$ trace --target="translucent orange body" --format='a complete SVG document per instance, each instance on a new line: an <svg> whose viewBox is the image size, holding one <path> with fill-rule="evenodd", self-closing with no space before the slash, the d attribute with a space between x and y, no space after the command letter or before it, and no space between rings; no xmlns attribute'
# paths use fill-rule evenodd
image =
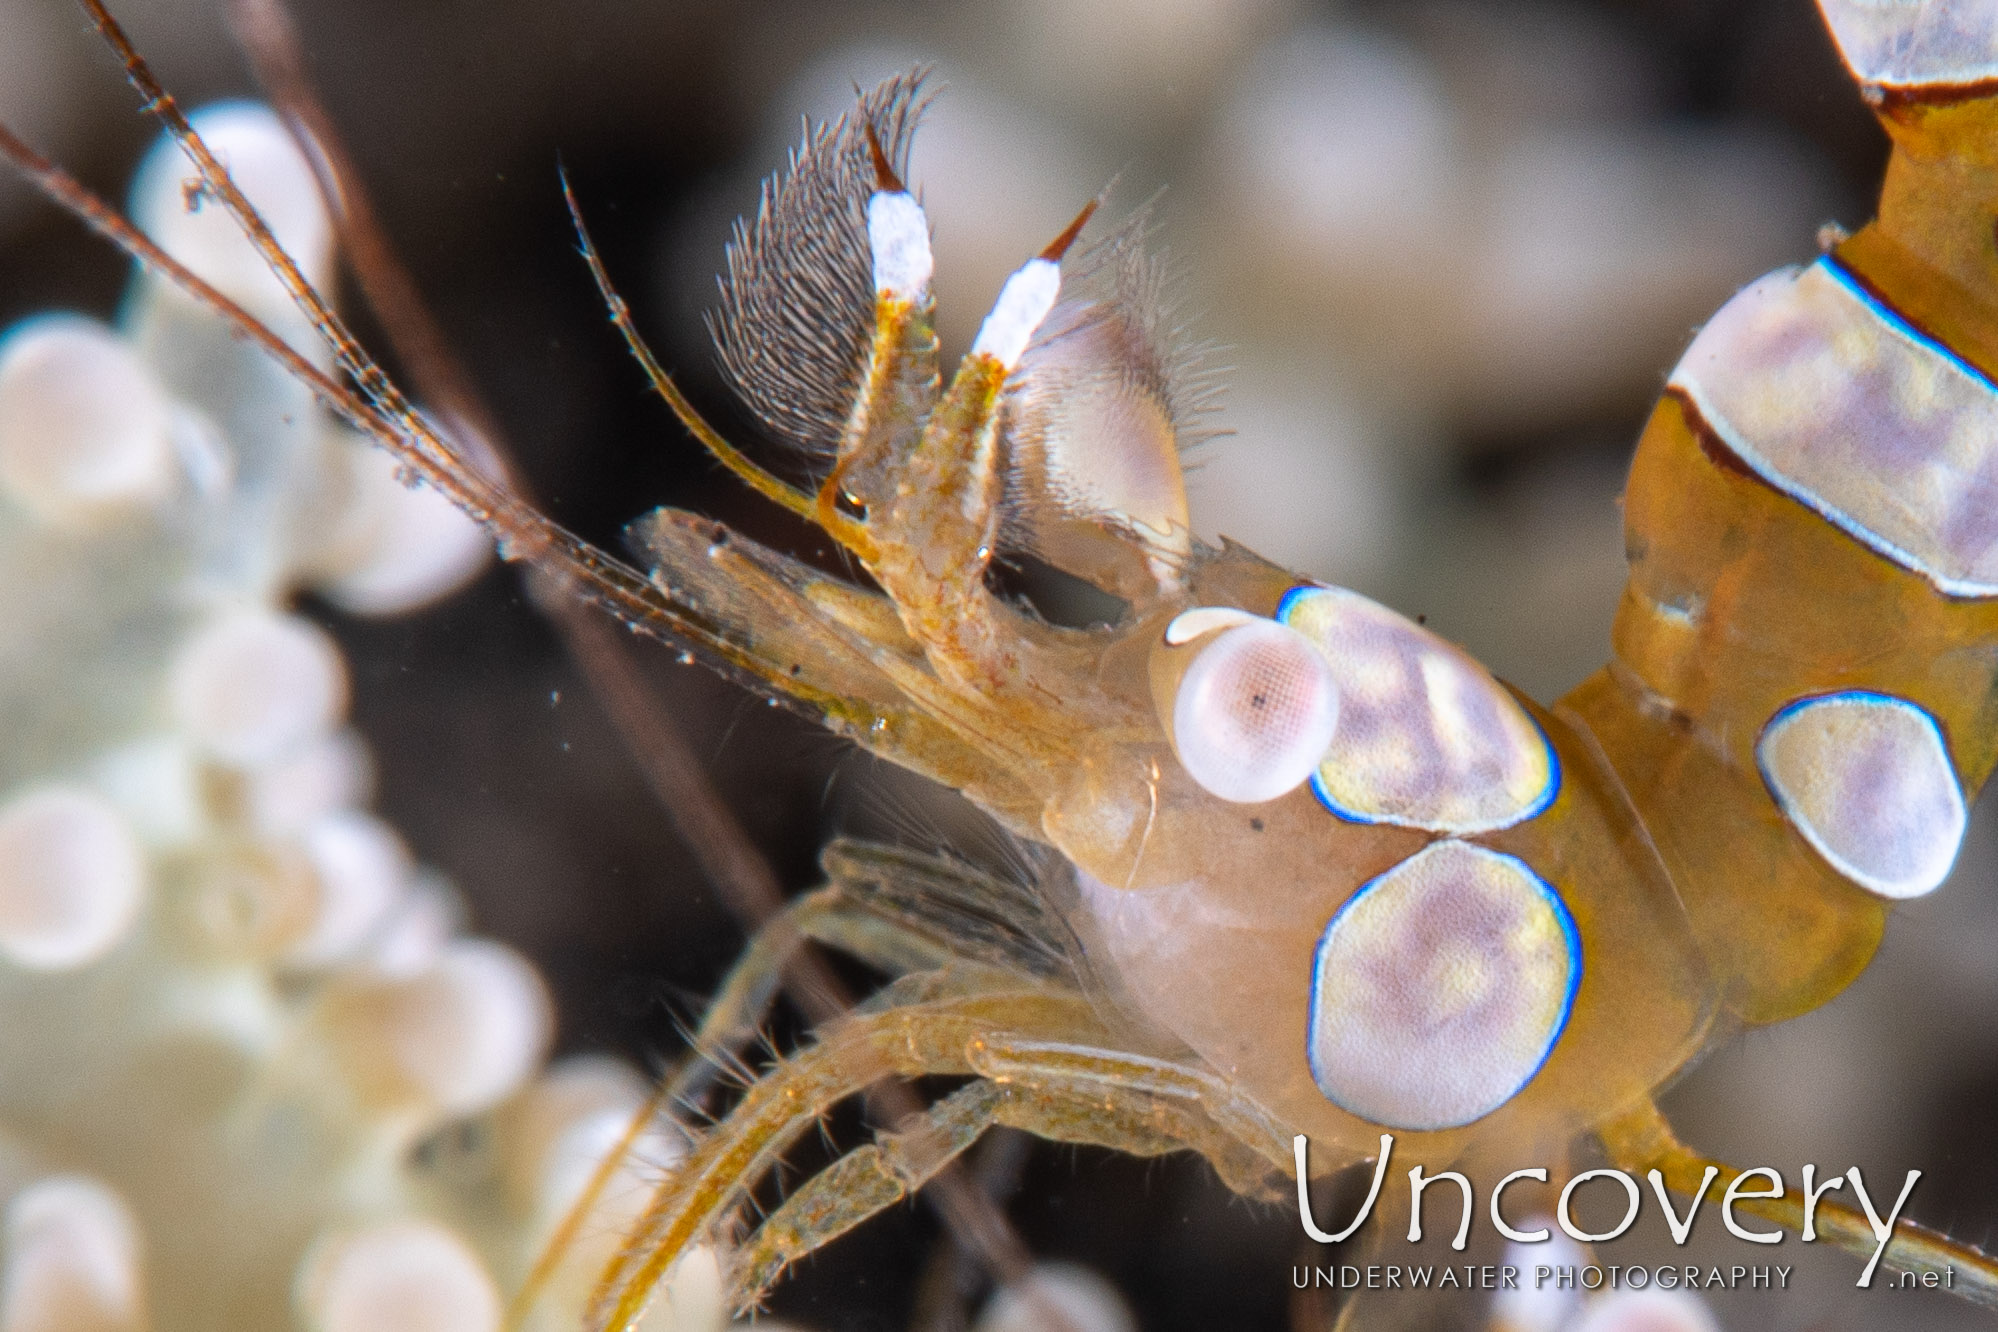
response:
<svg viewBox="0 0 1998 1332"><path fill-rule="evenodd" d="M1167 626L1196 606L1273 616L1302 580L1238 547L1189 549L1149 581L1129 576L1134 550L1161 566L1158 542L1103 512L1094 546L1070 527L1057 558L1131 602L1118 624L1065 630L990 592L983 577L1004 528L1003 504L1044 504L1073 521L1064 498L1007 491L1008 397L1036 387L973 355L941 391L925 303L882 300L871 323L857 401L825 490L784 502L821 517L883 589L863 592L671 512L644 524L659 586L726 660L811 705L865 746L961 789L1019 837L1050 844L1070 867L1040 886L1080 940L1086 1009L997 1010L969 1053L910 1054L925 1019L869 1047L897 1072L974 1072L1017 1100L978 1113L1053 1137L1155 1152L1176 1141L1204 1150L1236 1187L1256 1190L1234 1149L1281 1171L1284 1137L1307 1134L1325 1170L1374 1155L1384 1126L1339 1108L1305 1058L1327 924L1360 888L1449 836L1518 857L1565 901L1581 941L1581 977L1566 1024L1545 1061L1505 1104L1465 1125L1427 1130L1397 1126L1396 1155L1410 1164L1555 1160L1577 1133L1595 1130L1619 1163L1692 1189L1706 1163L1674 1142L1648 1098L1713 1041L1744 1023L1776 1022L1824 1003L1863 970L1878 945L1890 904L1842 875L1787 819L1758 765L1757 742L1781 708L1826 691L1872 690L1909 700L1935 719L1963 790L1975 791L1994 765L1994 601L1950 598L1759 477L1674 393L1662 400L1640 441L1625 504L1631 580L1616 622L1614 662L1547 711L1527 705L1555 755L1561 783L1551 805L1504 828L1460 832L1340 818L1304 788L1262 804L1217 800L1180 763L1162 706L1183 666ZM1847 241L1840 255L1907 313L1988 369L1996 322L1967 291L1996 291L1989 211L1963 202L1995 198L1981 101L1886 105L1897 146L1880 222ZM749 1150L778 1151L799 1122L766 1109L756 1093L714 1140L724 1174L670 1183L605 1288L607 1323L624 1326L677 1248L735 1205ZM859 1167L873 1193L844 1178L796 1198L759 1232L744 1269L746 1290L927 1176L933 1159L884 1150ZM1889 1264L1989 1269L1979 1254L1904 1229ZM1819 1233L1866 1250L1865 1223L1826 1204ZM1221 1134L1159 1119L1174 1094L1202 1106ZM818 1108L866 1077L858 1072L785 1092ZM1797 1225L1794 1195L1750 1207Z"/></svg>
<svg viewBox="0 0 1998 1332"><path fill-rule="evenodd" d="M1632 570L1615 626L1615 661L1563 701L1602 739L1671 872L1730 1008L1751 1023L1782 1020L1825 1003L1863 970L1878 944L1889 906L1840 877L1804 844L1769 800L1751 751L1765 718L1798 693L1847 688L1886 689L1916 699L1942 722L1965 789L1979 790L1997 761L1998 604L1945 597L1922 577L1875 554L1754 476L1716 440L1682 398L1668 395L1655 410L1640 443L1625 496L1626 547ZM1991 151L1998 106L1981 96L1934 105L1890 99L1879 110L1896 143L1877 220L1838 246L1836 254L1920 325L1987 372L1998 366L1992 293L1998 291L1991 211L1998 187Z"/></svg>
<svg viewBox="0 0 1998 1332"><path fill-rule="evenodd" d="M530 556L565 569L612 609L814 714L867 748L960 790L1015 836L1058 853L1025 891L952 893L938 864L869 869L829 858L830 898L809 899L798 925L900 976L862 1011L756 1082L663 1187L601 1287L599 1322L629 1328L678 1254L738 1213L755 1183L828 1107L886 1074L971 1076L923 1119L848 1157L797 1191L745 1243L734 1279L748 1299L793 1260L920 1185L994 1122L1143 1153L1195 1148L1242 1191L1280 1195L1294 1134L1312 1139L1322 1171L1370 1157L1387 1127L1405 1164L1552 1160L1580 1132L1595 1130L1619 1164L1696 1185L1704 1163L1671 1140L1649 1097L1721 1032L1801 1014L1839 992L1873 956L1889 906L1828 863L1775 800L1756 746L1781 709L1829 690L1891 693L1934 718L1962 791L1975 791L1994 766L1997 601L1953 599L1762 479L1677 391L1659 404L1640 443L1625 505L1632 578L1617 619L1614 662L1548 711L1514 698L1406 620L1392 631L1482 709L1524 709L1552 754L1551 799L1496 821L1350 817L1304 786L1255 804L1221 799L1190 775L1165 701L1219 628L1176 640L1170 627L1198 608L1276 619L1305 580L1230 544L1214 551L1189 540L1182 516L1120 509L1039 408L1098 393L1145 409L1077 414L1122 423L1120 436L1086 441L1170 471L1185 421L1138 282L1066 309L1110 330L1055 368L980 344L941 382L927 282L907 268L846 308L813 311L809 346L851 352L849 408L823 425L826 480L807 494L763 472L701 422L662 374L659 387L697 436L757 490L823 527L862 564L879 590L829 576L690 514L659 510L636 525L649 577L577 541L468 466L404 404L293 270L289 276L364 392L315 381L336 405ZM1516 857L1572 916L1580 980L1545 1057L1497 1108L1430 1130L1343 1111L1309 1060L1315 1006L1347 979L1318 974L1327 938L1354 894L1447 840ZM1879 221L1841 245L1839 258L1904 314L1986 373L1997 367L1994 108L1972 89L1881 98L1896 147ZM917 79L868 93L851 117L814 135L730 260L749 399L775 394L783 356L758 369L756 312L795 297L869 287L866 273L807 273L762 239L809 222L829 236L827 264L866 262L874 200L895 195ZM1006 549L1040 556L1127 602L1114 623L1064 628L995 591L987 574ZM1918 1269L1956 1261L1998 1293L1998 1268L1961 1245L1904 1232L1887 1260ZM929 909L980 894L990 915L1041 954ZM1451 700L1431 691L1410 723L1458 740ZM261 227L213 159L202 161L212 192L254 231ZM1831 1239L1864 1245L1865 1223L1826 1205L1818 1225ZM1348 710L1373 687L1356 661L1332 661ZM711 1025L732 1038L756 1019L723 1003ZM1794 1224L1795 1195L1759 1207ZM930 874L927 893L890 891Z"/></svg>

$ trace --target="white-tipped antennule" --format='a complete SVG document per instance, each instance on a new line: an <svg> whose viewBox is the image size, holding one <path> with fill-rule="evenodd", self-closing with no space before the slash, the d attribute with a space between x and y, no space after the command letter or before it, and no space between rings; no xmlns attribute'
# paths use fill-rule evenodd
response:
<svg viewBox="0 0 1998 1332"><path fill-rule="evenodd" d="M934 268L928 225L924 210L899 178L872 124L863 127L874 166L876 189L868 202L867 225L876 295L916 303L926 301Z"/></svg>
<svg viewBox="0 0 1998 1332"><path fill-rule="evenodd" d="M167 399L128 345L101 324L78 317L56 316L34 319L8 334L0 346L0 494L46 522L70 524L95 522L166 497L173 479L172 413Z"/></svg>
<svg viewBox="0 0 1998 1332"><path fill-rule="evenodd" d="M125 935L138 915L147 883L146 863L136 838L114 807L103 796L79 787L47 786L25 792L0 805L0 953L20 965L40 970L66 970L93 961L114 947Z"/></svg>
<svg viewBox="0 0 1998 1332"><path fill-rule="evenodd" d="M1197 653L1180 678L1171 706L1172 742L1183 768L1208 793L1238 804L1274 800L1303 784L1324 760L1338 720L1339 694L1331 665L1304 635L1272 620L1251 617L1219 631Z"/></svg>
<svg viewBox="0 0 1998 1332"><path fill-rule="evenodd" d="M307 1324L318 1332L496 1332L501 1325L502 1307L497 1285L476 1253L457 1233L437 1223L418 1220L397 1220L321 1238L300 1270L296 1295Z"/></svg>
<svg viewBox="0 0 1998 1332"><path fill-rule="evenodd" d="M1031 341L1054 307L1061 290L1060 260L1095 211L1098 201L1092 201L1041 254L1013 273L1004 284L994 306L982 324L971 349L972 356L988 356L1010 372L1017 367Z"/></svg>
<svg viewBox="0 0 1998 1332"><path fill-rule="evenodd" d="M61 1175L43 1179L20 1191L6 1208L4 1294L0 1296L0 1326L11 1332L137 1332L148 1325L142 1291L142 1256L138 1227L124 1201L107 1186L84 1175Z"/></svg>
<svg viewBox="0 0 1998 1332"><path fill-rule="evenodd" d="M913 302L921 300L929 289L934 267L927 219L921 206L907 190L879 190L871 196L868 207L868 231L876 293Z"/></svg>
<svg viewBox="0 0 1998 1332"><path fill-rule="evenodd" d="M1007 279L995 304L981 326L971 349L973 356L987 355L1009 370L1017 366L1030 341L1057 301L1061 284L1059 262L1037 257L1015 272Z"/></svg>

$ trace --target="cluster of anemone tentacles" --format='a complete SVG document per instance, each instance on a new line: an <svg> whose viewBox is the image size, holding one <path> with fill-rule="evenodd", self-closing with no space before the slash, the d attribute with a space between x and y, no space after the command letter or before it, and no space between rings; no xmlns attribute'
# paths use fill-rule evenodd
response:
<svg viewBox="0 0 1998 1332"><path fill-rule="evenodd" d="M113 326L66 313L29 318L0 339L0 1199L7 1200L0 1260L0 1326L18 1332L231 1327L497 1332L505 1301L591 1173L649 1101L642 1078L607 1059L546 1067L550 1002L532 966L505 946L466 935L454 890L415 862L391 826L368 811L369 755L344 718L349 682L334 641L288 604L304 588L356 614L395 614L453 590L486 562L485 538L435 494L403 487L388 459L332 425L305 389L178 292L141 275ZM188 191L178 153L163 147L141 169L134 217L176 256L304 349L307 332L225 216ZM330 263L332 229L307 163L273 117L256 106L213 109L202 123L295 254L322 280ZM662 1121L638 1140L587 1234L615 1236L616 1212L680 1150L676 1129ZM603 1248L585 1241L557 1273L535 1316L546 1326L573 1326ZM660 1328L705 1329L723 1321L705 1254L655 1315Z"/></svg>

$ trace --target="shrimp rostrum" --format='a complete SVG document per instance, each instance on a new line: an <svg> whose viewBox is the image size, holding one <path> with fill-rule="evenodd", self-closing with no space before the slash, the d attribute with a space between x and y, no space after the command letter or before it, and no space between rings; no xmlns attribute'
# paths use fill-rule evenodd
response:
<svg viewBox="0 0 1998 1332"><path fill-rule="evenodd" d="M1743 290L1697 335L1643 432L1625 499L1629 574L1608 666L1548 708L1512 691L1458 647L1380 604L1192 536L1179 451L1202 428L1203 376L1180 347L1136 227L1072 247L1089 214L1009 277L968 352L945 378L932 319L930 240L921 203L901 179L923 97L919 78L891 79L807 139L734 238L714 329L723 367L756 417L815 463L816 489L794 487L713 434L654 365L655 382L697 436L760 492L821 527L867 571L868 584L824 573L690 513L660 509L634 526L644 577L497 497L366 374L347 409L512 539L515 552L568 563L601 601L814 715L867 749L958 789L1041 855L1032 885L983 878L950 862L841 843L826 855L829 886L795 906L791 925L895 975L868 1003L756 1077L663 1184L601 1285L596 1322L631 1327L679 1253L746 1215L755 1186L826 1111L885 1074L965 1078L957 1090L806 1180L732 1248L736 1298L752 1303L787 1265L916 1189L994 1124L1145 1155L1192 1149L1242 1194L1291 1197L1294 1172L1327 1173L1381 1156L1385 1133L1405 1165L1554 1159L1588 1133L1616 1164L1693 1197L1736 1176L1677 1143L1651 1098L1717 1040L1821 1006L1866 968L1894 902L1935 890L1955 860L1972 794L1998 758L1998 534L1989 515L1998 471L1997 8L1822 0L1846 61L1895 143L1879 218L1810 265L1774 273ZM1095 587L1120 609L1103 623L1060 624L997 588L995 563L1021 555ZM1959 1292L1998 1303L1998 1265L1904 1221L1883 1256L1892 1269L1955 1267ZM1874 1255L1871 1212L1792 1192L1743 1207ZM706 1033L718 1043L754 1026L782 948L749 952Z"/></svg>

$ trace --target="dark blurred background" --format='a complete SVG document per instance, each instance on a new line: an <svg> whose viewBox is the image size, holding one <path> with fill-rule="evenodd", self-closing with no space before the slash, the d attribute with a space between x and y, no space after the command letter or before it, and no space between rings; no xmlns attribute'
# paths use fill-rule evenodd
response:
<svg viewBox="0 0 1998 1332"><path fill-rule="evenodd" d="M295 7L316 80L411 270L492 402L555 517L602 543L661 502L708 512L769 541L800 539L710 464L651 399L606 322L572 244L555 177L564 164L641 324L699 402L744 439L756 434L723 394L700 326L729 224L796 136L799 116L838 112L854 85L924 60L944 89L913 168L935 223L944 334L962 347L1003 277L1117 173L1116 211L1167 188L1157 211L1193 335L1222 343L1231 386L1193 482L1196 526L1417 613L1541 699L1554 698L1602 661L1622 570L1615 499L1638 426L1690 331L1737 286L1770 267L1811 257L1821 222L1861 223L1886 152L1807 0L1661 0L1325 4L1294 0L1022 0L1018 3L300 0ZM557 990L564 1049L612 1049L659 1067L742 941L509 569L494 569L458 598L410 618L365 622L312 606L352 654L357 720L376 750L381 810L468 895L478 927L529 952ZM1899 913L1873 971L1820 1014L1735 1041L1669 1096L1687 1139L1737 1161L1928 1170L1910 1213L1977 1241L1992 1229L1998 1063L1998 839L1985 816L1952 883ZM1197 1162L1142 1163L1043 1145L1030 1152L1012 1212L1035 1253L1087 1262L1117 1282L1146 1329L1285 1327L1297 1220L1234 1201ZM816 849L837 831L952 844L978 837L976 815L747 695L646 648L646 666L733 808L793 888L811 883ZM114 197L153 135L109 58L65 0L0 0L0 111L38 143ZM902 1328L938 1230L921 1207L900 1210L811 1261L775 1298L776 1313L822 1329ZM125 279L120 261L73 223L0 181L0 323L51 305L111 313ZM1851 1291L1851 1263L1809 1253L1792 1293L1722 1304L1728 1325L1763 1329L1977 1325L1954 1305ZM190 104L253 91L212 0L128 0L117 8L169 84Z"/></svg>

